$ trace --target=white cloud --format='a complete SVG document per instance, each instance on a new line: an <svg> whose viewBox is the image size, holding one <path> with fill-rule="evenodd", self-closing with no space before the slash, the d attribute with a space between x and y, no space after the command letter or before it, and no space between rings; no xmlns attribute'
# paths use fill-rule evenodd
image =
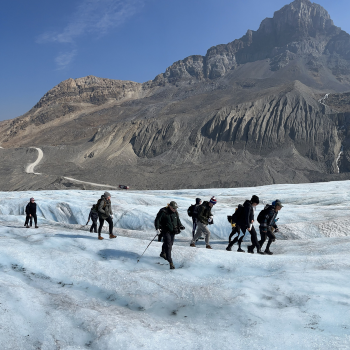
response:
<svg viewBox="0 0 350 350"><path fill-rule="evenodd" d="M40 44L51 43L70 44L75 48L79 38L85 35L93 35L100 36L105 34L112 29L122 24L142 8L146 0L81 0L81 2L65 27L60 30L53 32L45 32L37 38L36 42ZM59 70L67 67L77 53L76 49L66 52L60 52L55 61Z"/></svg>
<svg viewBox="0 0 350 350"><path fill-rule="evenodd" d="M65 69L71 62L76 55L77 54L77 50L73 50L69 52L60 52L58 56L55 58L55 62L58 70Z"/></svg>
<svg viewBox="0 0 350 350"><path fill-rule="evenodd" d="M142 8L145 0L83 0L67 25L62 30L54 32L48 32L44 33L37 38L38 43L58 42L59 43L73 43L81 36L91 33L100 35L106 33L111 29L116 27L122 24L133 15L141 8Z"/></svg>

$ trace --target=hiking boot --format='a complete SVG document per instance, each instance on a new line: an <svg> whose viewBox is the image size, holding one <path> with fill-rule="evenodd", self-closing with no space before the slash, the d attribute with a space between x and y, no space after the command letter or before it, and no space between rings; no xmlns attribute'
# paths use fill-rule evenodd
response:
<svg viewBox="0 0 350 350"><path fill-rule="evenodd" d="M206 246L207 249L212 249L212 248L208 243Z"/></svg>
<svg viewBox="0 0 350 350"><path fill-rule="evenodd" d="M160 257L166 260L167 260L167 258L165 254L166 253L161 252L160 255Z"/></svg>
<svg viewBox="0 0 350 350"><path fill-rule="evenodd" d="M26 228L29 228L29 225L26 225Z"/></svg>
<svg viewBox="0 0 350 350"><path fill-rule="evenodd" d="M265 252L265 254L269 255L273 255L273 252L269 251L271 250L266 249Z"/></svg>
<svg viewBox="0 0 350 350"><path fill-rule="evenodd" d="M111 239L116 238L116 236L112 234L110 234L109 237Z"/></svg>
<svg viewBox="0 0 350 350"><path fill-rule="evenodd" d="M101 236L98 236L99 241L100 240L101 240L105 239Z"/></svg>
<svg viewBox="0 0 350 350"><path fill-rule="evenodd" d="M238 252L246 252L244 250L239 247L237 251Z"/></svg>
<svg viewBox="0 0 350 350"><path fill-rule="evenodd" d="M35 228L40 228L37 226L35 226Z"/></svg>
<svg viewBox="0 0 350 350"><path fill-rule="evenodd" d="M170 263L170 269L175 269L175 267L173 263Z"/></svg>
<svg viewBox="0 0 350 350"><path fill-rule="evenodd" d="M90 227L90 233L94 232L93 231L92 227L91 229Z"/></svg>
<svg viewBox="0 0 350 350"><path fill-rule="evenodd" d="M191 247L196 247L195 243L191 243L190 246Z"/></svg>
<svg viewBox="0 0 350 350"><path fill-rule="evenodd" d="M260 250L262 249L258 249L257 252L259 254L264 255L266 254L262 251Z"/></svg>
<svg viewBox="0 0 350 350"><path fill-rule="evenodd" d="M247 249L248 247L248 253L253 254L254 254L254 251L252 246L248 246Z"/></svg>
<svg viewBox="0 0 350 350"><path fill-rule="evenodd" d="M226 249L228 251L232 251L230 244Z"/></svg>

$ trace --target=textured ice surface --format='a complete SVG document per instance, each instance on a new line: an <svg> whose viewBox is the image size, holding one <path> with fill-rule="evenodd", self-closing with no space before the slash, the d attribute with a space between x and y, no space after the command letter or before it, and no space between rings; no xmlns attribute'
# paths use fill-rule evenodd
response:
<svg viewBox="0 0 350 350"><path fill-rule="evenodd" d="M112 192L117 239L98 241L95 235L80 226L86 223L90 205L96 202L101 193L92 191L57 191L0 193L0 349L246 349L350 349L350 244L348 215L350 181L323 184L283 185L244 189L129 192ZM272 246L273 256L251 255L225 251L226 239L231 230L225 216L232 213L234 206L257 193L265 203L279 198L285 205L280 214L281 238ZM183 237L178 237L173 250L176 270L169 270L168 264L158 256L162 245L155 241L138 264L136 260L148 244L148 238L154 235L153 222L156 211L171 200L176 200L180 206L180 214L187 229ZM190 224L184 213L195 197L209 199L213 194L218 198L212 230L218 238L212 241L213 251L205 250L202 241L197 248L189 247ZM39 206L39 229L24 229L24 207L33 194Z"/></svg>
<svg viewBox="0 0 350 350"><path fill-rule="evenodd" d="M279 238L293 239L297 238L326 237L332 236L339 237L348 235L350 221L349 216L350 194L350 181L325 183L293 185L276 185L251 188L160 191L111 191L114 214L114 222L116 227L150 234L154 232L153 222L159 208L167 205L171 200L175 200L179 206L179 212L186 229L180 236L184 238L191 236L191 220L186 213L187 208L193 203L196 196L208 201L214 195L218 198L218 204L213 208L214 218L214 223L210 228L214 238L227 239L230 233L230 227L226 219L227 215L231 215L238 204L242 204L245 199L250 199L253 194L257 194L260 198L262 204L258 206L257 211L262 210L264 203L270 203L278 197L286 207L281 210L279 224L282 232ZM42 223L50 224L54 222L80 226L86 223L89 211L92 204L96 203L103 191L40 191L35 193L38 209L38 214ZM22 222L24 218L24 208L33 193L29 192L0 192L0 222L8 220Z"/></svg>

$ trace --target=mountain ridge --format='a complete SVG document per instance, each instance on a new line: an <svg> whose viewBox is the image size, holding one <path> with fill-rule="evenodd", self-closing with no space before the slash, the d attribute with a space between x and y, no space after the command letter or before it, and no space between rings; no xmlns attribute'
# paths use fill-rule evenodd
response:
<svg viewBox="0 0 350 350"><path fill-rule="evenodd" d="M15 174L11 189L23 189L25 179L17 159L25 159L26 147L37 146L43 148L44 158L36 171L47 175L44 188L77 187L61 180L62 176L75 178L90 182L111 184L126 183L137 189L161 189L246 186L282 183L317 181L350 177L350 121L346 106L350 89L350 35L335 26L327 11L322 7L307 0L296 0L275 12L274 17L263 20L257 31L248 30L242 38L209 48L205 56L194 55L176 62L152 80L144 83L114 80L89 76L82 78L65 80L46 93L32 109L19 118L0 124L0 140L4 155L2 162L13 165ZM38 181L31 179L31 186L38 187ZM329 107L326 99L321 99L329 93ZM4 188L9 184L3 181L0 188Z"/></svg>

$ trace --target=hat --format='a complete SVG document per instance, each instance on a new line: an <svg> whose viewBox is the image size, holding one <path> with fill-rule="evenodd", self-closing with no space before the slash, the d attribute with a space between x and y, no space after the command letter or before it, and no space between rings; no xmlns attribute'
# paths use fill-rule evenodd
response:
<svg viewBox="0 0 350 350"><path fill-rule="evenodd" d="M254 203L259 204L260 200L259 202L259 197L255 195L253 195L251 199L251 202Z"/></svg>
<svg viewBox="0 0 350 350"><path fill-rule="evenodd" d="M278 206L282 208L283 206L280 200L276 199L277 200L273 202L272 205L274 206Z"/></svg>
<svg viewBox="0 0 350 350"><path fill-rule="evenodd" d="M106 191L104 194L105 197L108 198L106 197L111 197L111 194L110 193Z"/></svg>
<svg viewBox="0 0 350 350"><path fill-rule="evenodd" d="M169 206L170 206L174 209L178 209L178 206L176 202L175 201L171 201L169 204Z"/></svg>
<svg viewBox="0 0 350 350"><path fill-rule="evenodd" d="M210 199L209 203L212 203L214 206L217 202L217 201L215 197L214 196Z"/></svg>
<svg viewBox="0 0 350 350"><path fill-rule="evenodd" d="M200 204L201 200L200 198L196 198L196 203L197 205Z"/></svg>
<svg viewBox="0 0 350 350"><path fill-rule="evenodd" d="M34 201L36 200L32 197L31 199L30 197L30 201L34 200L32 201Z"/></svg>

